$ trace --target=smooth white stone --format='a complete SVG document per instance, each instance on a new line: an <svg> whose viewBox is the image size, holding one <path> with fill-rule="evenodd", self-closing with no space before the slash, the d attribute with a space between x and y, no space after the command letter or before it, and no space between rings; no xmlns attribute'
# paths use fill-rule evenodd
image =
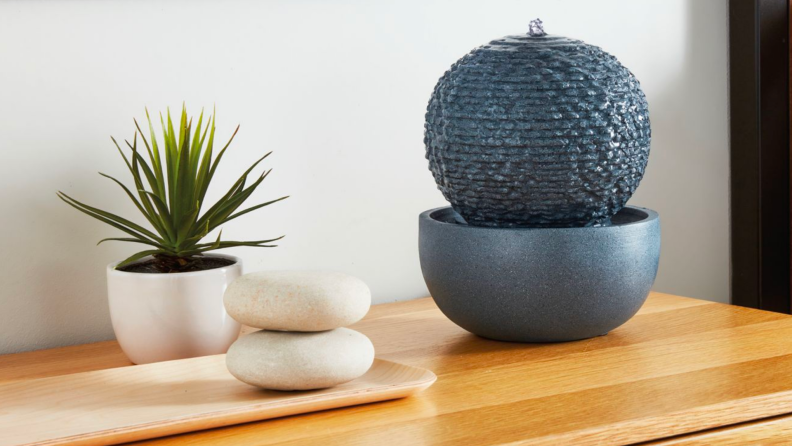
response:
<svg viewBox="0 0 792 446"><path fill-rule="evenodd" d="M374 348L371 342L365 335L347 328L339 328L329 331L308 333L282 332L262 330L243 336L232 345L227 353L226 362L229 372L239 380L251 385L267 389L280 390L305 390L325 388L348 382L361 376L371 367L374 357Z"/></svg>
<svg viewBox="0 0 792 446"><path fill-rule="evenodd" d="M275 271L277 272L260 272L243 275L234 281L225 292L224 301L226 310L232 318L245 325L268 330L297 331L324 331L353 324L363 318L370 308L371 294L366 284L359 279L342 273L330 272Z"/></svg>

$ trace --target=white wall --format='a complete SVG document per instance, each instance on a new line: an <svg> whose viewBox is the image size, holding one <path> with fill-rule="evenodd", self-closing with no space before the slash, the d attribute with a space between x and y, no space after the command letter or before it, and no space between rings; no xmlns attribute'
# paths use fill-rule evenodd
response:
<svg viewBox="0 0 792 446"><path fill-rule="evenodd" d="M0 238L0 354L113 338L105 295L104 265L133 252L134 245L94 244L117 232L67 207L55 197L56 189L120 214L135 215L121 191L95 173L100 171L128 178L108 136L132 138L132 117L142 118L144 105L153 111L186 103L191 111L217 104L220 136L228 136L237 122L243 125L215 182L214 198L261 152L276 150L267 165L276 168L258 193L260 201L291 193L292 199L227 225L224 238L253 239L288 234L276 250L233 250L245 259L247 271L270 269L336 269L357 275L370 284L377 303L426 296L417 256L417 215L425 209L445 205L425 164L422 139L425 107L435 82L450 65L472 48L504 35L525 32L530 19L541 16L548 32L582 39L614 54L640 78L649 100L654 138L646 178L631 203L658 209L663 221L663 252L656 290L721 301L728 301L727 27L726 0L428 1L377 2L353 1L129 1L4 1L0 5L0 223L5 237Z"/></svg>

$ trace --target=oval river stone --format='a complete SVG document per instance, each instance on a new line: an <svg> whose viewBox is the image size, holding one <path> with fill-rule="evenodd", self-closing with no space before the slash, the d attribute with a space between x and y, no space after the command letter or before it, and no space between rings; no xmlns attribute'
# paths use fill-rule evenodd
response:
<svg viewBox="0 0 792 446"><path fill-rule="evenodd" d="M356 379L366 373L373 363L374 355L374 348L371 342L365 335L347 328L340 328L329 331L308 333L275 332L263 330L243 336L230 347L226 357L227 368L234 377L248 384L266 389L281 390L310 390L330 387Z"/></svg>
<svg viewBox="0 0 792 446"><path fill-rule="evenodd" d="M261 329L272 330L309 332L329 330L349 325L358 321L368 312L371 301L370 290L364 282L354 277L342 273L328 272L275 271L247 274L235 280L227 289L224 296L224 304L229 315L240 323Z"/></svg>

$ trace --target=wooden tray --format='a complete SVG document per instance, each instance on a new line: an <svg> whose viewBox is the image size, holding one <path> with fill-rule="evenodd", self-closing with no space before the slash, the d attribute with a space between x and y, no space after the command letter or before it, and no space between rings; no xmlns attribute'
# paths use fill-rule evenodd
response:
<svg viewBox="0 0 792 446"><path fill-rule="evenodd" d="M427 370L376 359L371 369L362 377L334 388L304 392L282 392L261 390L237 381L225 368L225 355L205 357L126 367L17 382L0 385L0 445L108 445L303 413L405 397L429 387L437 378Z"/></svg>

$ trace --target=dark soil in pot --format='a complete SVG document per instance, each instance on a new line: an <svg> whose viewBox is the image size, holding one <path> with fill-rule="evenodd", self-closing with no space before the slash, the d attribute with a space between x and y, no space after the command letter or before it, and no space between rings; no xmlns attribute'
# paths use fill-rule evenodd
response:
<svg viewBox="0 0 792 446"><path fill-rule="evenodd" d="M234 260L221 257L204 256L190 259L182 266L176 259L168 258L170 259L152 258L117 269L120 271L134 273L157 274L164 274L190 272L194 272L215 269L225 267L234 264Z"/></svg>

